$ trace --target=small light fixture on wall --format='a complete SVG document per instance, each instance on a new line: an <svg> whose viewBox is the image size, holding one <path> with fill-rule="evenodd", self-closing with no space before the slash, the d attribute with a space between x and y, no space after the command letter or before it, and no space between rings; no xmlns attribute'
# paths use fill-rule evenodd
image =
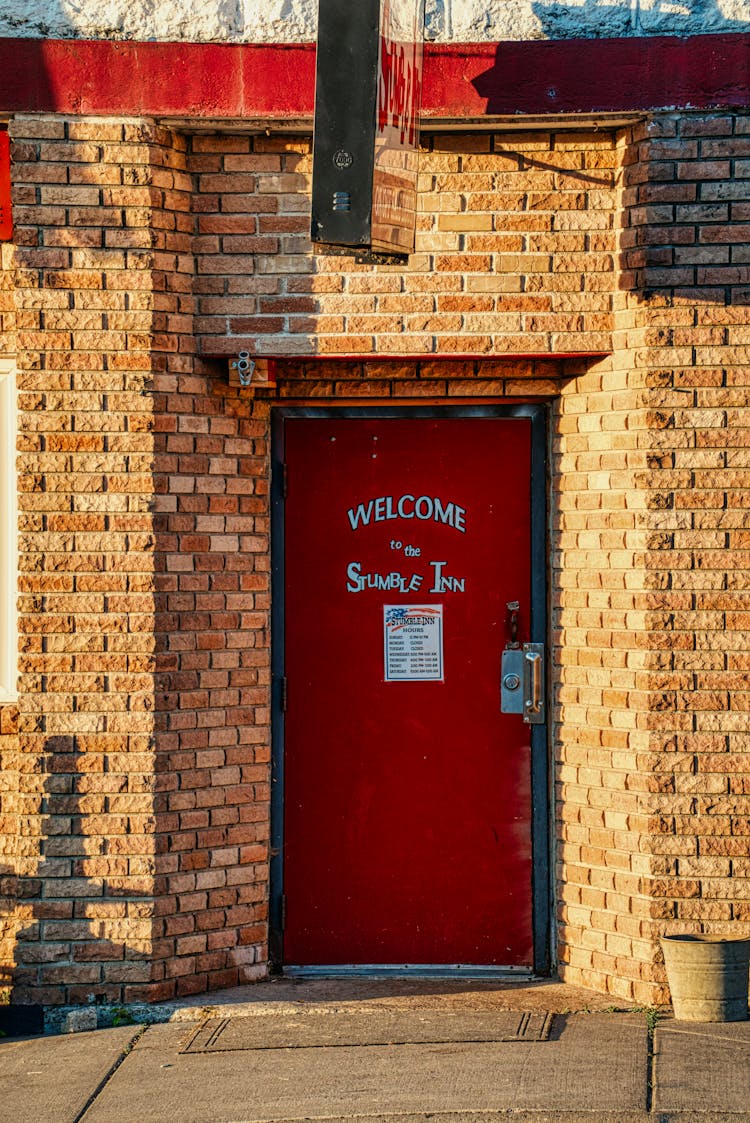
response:
<svg viewBox="0 0 750 1123"><path fill-rule="evenodd" d="M231 361L230 371L235 371L240 386L246 388L251 385L256 366L255 362L248 351L239 351L237 358ZM230 372L230 382L232 381Z"/></svg>
<svg viewBox="0 0 750 1123"><path fill-rule="evenodd" d="M248 350L241 350L236 355L229 358L229 385L244 390L262 387L274 386L276 382L276 362L272 359L261 359L253 357Z"/></svg>

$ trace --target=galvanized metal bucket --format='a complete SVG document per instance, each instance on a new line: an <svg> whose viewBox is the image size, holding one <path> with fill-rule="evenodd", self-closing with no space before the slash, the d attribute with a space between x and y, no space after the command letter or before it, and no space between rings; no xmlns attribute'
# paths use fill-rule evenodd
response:
<svg viewBox="0 0 750 1123"><path fill-rule="evenodd" d="M748 993L750 969L750 939L734 939L697 935L661 936L661 941L675 1018L679 1020L705 1022L741 1021L748 1019Z"/></svg>

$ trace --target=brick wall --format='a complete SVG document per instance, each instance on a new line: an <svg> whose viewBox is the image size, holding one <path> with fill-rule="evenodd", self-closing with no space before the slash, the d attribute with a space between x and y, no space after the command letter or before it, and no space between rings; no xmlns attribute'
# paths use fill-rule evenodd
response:
<svg viewBox="0 0 750 1123"><path fill-rule="evenodd" d="M242 401L213 373L161 377L157 383L154 545L158 612L157 735L157 918L155 928L159 986L143 992L148 997L192 993L245 981L266 969L267 950L270 724L269 616L268 408L265 402Z"/></svg>
<svg viewBox="0 0 750 1123"><path fill-rule="evenodd" d="M18 755L18 707L0 704L0 1001L6 1001L10 996L13 979L12 975L17 935L25 921L18 903L18 873L24 850L21 809L15 778ZM32 838L30 849L35 860L37 852L35 842Z"/></svg>
<svg viewBox="0 0 750 1123"><path fill-rule="evenodd" d="M150 247L146 220L148 145L136 126L19 118L14 122L15 252L12 264L19 396L20 661L18 750L7 774L15 784L14 802L24 813L25 831L14 857L19 912L24 919L13 959L16 1001L58 1002L120 997L125 981L148 980L154 855L153 822L153 562L149 547L152 444L150 401L144 392L152 375Z"/></svg>
<svg viewBox="0 0 750 1123"><path fill-rule="evenodd" d="M15 780L18 746L17 735L18 707L0 704L0 996L4 998L11 983L10 966L13 962L17 932L22 923L17 904L17 870L22 850L20 808L16 797L17 785ZM0 243L0 358L15 354L15 305L11 270L13 251L9 243Z"/></svg>
<svg viewBox="0 0 750 1123"><path fill-rule="evenodd" d="M152 983L126 992L130 998L164 998L236 984L265 969L269 776L268 572L267 409L242 401L225 384L195 369L192 182L186 171L186 144L182 137L153 175L155 186L163 180L163 209L152 224L165 230L154 260L156 345L162 351L153 381L152 547L156 612L155 739L155 862Z"/></svg>
<svg viewBox="0 0 750 1123"><path fill-rule="evenodd" d="M312 255L309 237L310 150L308 140L217 135L193 136L190 165L196 176L196 328L204 353L228 354L243 348L259 355L516 354L602 352L610 351L616 244L614 180L618 157L611 134L512 133L505 136L435 137L427 142L421 157L418 204L420 210L416 249L405 267L359 265L350 257Z"/></svg>
<svg viewBox="0 0 750 1123"><path fill-rule="evenodd" d="M558 511L561 553L556 558L556 614L560 646L558 811L561 957L566 978L642 1001L668 1000L656 937L666 931L750 935L748 801L750 766L747 612L747 495L749 339L748 136L744 117L665 114L623 137L622 254L613 357L562 391L557 449L560 492Z"/></svg>
<svg viewBox="0 0 750 1123"><path fill-rule="evenodd" d="M657 928L665 921L671 932L704 930L750 936L750 786L748 588L748 461L750 354L750 125L744 116L667 117L638 131L632 143L638 161L628 169L626 200L633 208L631 264L643 295L635 319L650 347L637 357L648 392L651 455L644 480L651 532L645 562L651 642L649 794L647 805L653 859L652 912ZM671 219L674 225L670 236L662 228Z"/></svg>
<svg viewBox="0 0 750 1123"><path fill-rule="evenodd" d="M620 354L578 374L563 387L553 424L554 540L552 559L552 642L556 664L555 772L559 949L563 978L629 999L653 1000L647 974L654 954L649 929L650 904L647 817L643 801L648 779L644 761L649 739L645 727L650 701L644 680L649 657L645 615L643 562L647 541L647 511L640 480L647 461L644 408L637 377L622 367Z"/></svg>
<svg viewBox="0 0 750 1123"><path fill-rule="evenodd" d="M745 118L666 114L620 136L578 133L432 138L423 152L418 248L406 267L358 265L352 258L314 256L308 243L310 147L305 139L171 133L148 122L21 117L13 121L16 245L0 247L0 349L17 357L19 394L21 702L0 714L3 960L14 976L16 1001L72 1002L156 999L229 985L264 973L267 956L269 753L269 417L274 401L450 401L520 397L551 401L551 575L557 933L562 976L630 1000L651 1001L666 997L655 938L662 930L750 931L748 854L747 523L748 216ZM259 355L282 355L277 386L248 392L228 387L225 356L246 347Z"/></svg>

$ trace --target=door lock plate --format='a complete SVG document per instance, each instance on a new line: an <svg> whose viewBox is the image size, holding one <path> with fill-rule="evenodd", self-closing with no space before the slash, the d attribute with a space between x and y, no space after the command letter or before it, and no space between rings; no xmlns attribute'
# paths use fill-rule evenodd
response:
<svg viewBox="0 0 750 1123"><path fill-rule="evenodd" d="M524 697L523 684L523 652L520 647L507 649L502 652L501 685L501 713L523 714L524 710L523 701Z"/></svg>
<svg viewBox="0 0 750 1123"><path fill-rule="evenodd" d="M522 715L527 724L543 724L545 720L544 683L545 678L544 657L544 644L527 643L517 648L507 648L502 653L501 676L501 712Z"/></svg>

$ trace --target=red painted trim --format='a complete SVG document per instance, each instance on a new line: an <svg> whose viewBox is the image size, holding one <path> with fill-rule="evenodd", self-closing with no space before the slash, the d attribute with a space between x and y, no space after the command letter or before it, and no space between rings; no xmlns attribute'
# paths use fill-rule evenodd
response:
<svg viewBox="0 0 750 1123"><path fill-rule="evenodd" d="M750 106L750 36L737 33L686 38L660 37L459 45L429 53L425 68L424 101L427 118L521 114L631 112L669 107L700 109Z"/></svg>
<svg viewBox="0 0 750 1123"><path fill-rule="evenodd" d="M426 46L422 121L466 119L521 114L627 112L667 107L706 109L750 106L750 35L724 34L686 38L668 37L435 45ZM84 114L116 114L275 121L310 121L313 109L315 48L313 44L279 45L127 42L99 40L53 40L0 38L0 112L54 112Z"/></svg>
<svg viewBox="0 0 750 1123"><path fill-rule="evenodd" d="M238 45L71 40L0 39L0 111L52 111L82 114L118 114L223 118L276 118L312 116L315 56L314 45Z"/></svg>
<svg viewBox="0 0 750 1123"><path fill-rule="evenodd" d="M10 147L8 133L0 130L0 241L9 240L12 236L11 180L10 167Z"/></svg>

